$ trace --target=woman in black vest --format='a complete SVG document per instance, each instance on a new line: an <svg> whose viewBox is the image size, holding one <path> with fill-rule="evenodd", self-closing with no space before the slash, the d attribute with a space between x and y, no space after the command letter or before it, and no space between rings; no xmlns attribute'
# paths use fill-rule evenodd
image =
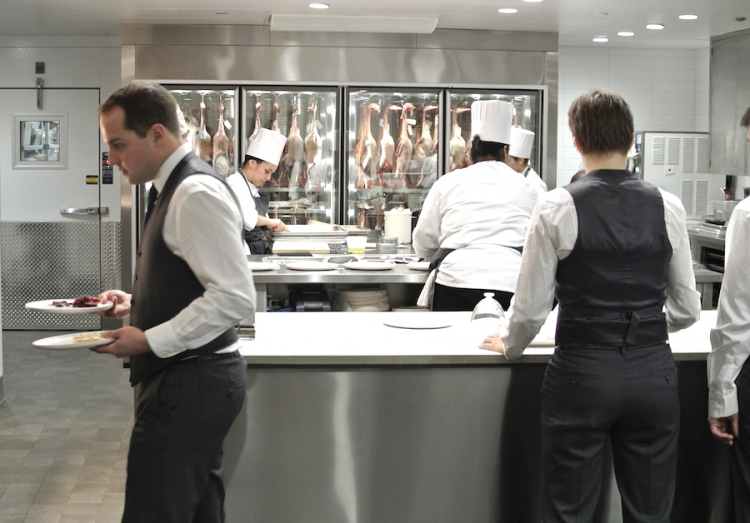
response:
<svg viewBox="0 0 750 523"><path fill-rule="evenodd" d="M244 238L249 247L251 254L266 254L270 253L262 240L263 236L263 227L275 232L287 230L286 226L280 219L272 219L267 216L267 210L269 202L268 196L259 194L258 188L262 187L276 170L287 139L280 133L269 129L261 128L254 140L250 143L241 169L228 177L227 182L239 200L242 211L244 224Z"/></svg>
<svg viewBox="0 0 750 523"><path fill-rule="evenodd" d="M543 469L543 522L592 521L600 494L606 442L610 441L625 522L669 522L675 486L677 441L680 412L676 371L666 334L692 325L700 316L700 297L696 291L684 208L679 199L633 176L624 166L634 135L633 116L625 99L608 90L594 90L572 101L568 116L576 148L581 154L587 175L576 182L541 196L534 211L522 258L517 292L511 305L507 332L487 339L480 347L504 352L510 360L519 357L544 322L555 297L559 302L555 353L547 366L541 392Z"/></svg>

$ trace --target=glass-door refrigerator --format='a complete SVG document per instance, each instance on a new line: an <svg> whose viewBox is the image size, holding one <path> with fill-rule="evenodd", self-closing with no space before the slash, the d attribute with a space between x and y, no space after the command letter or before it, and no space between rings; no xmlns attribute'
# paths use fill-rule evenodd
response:
<svg viewBox="0 0 750 523"><path fill-rule="evenodd" d="M450 113L450 127L444 130L444 136L448 143L445 160L446 172L465 167L471 164L469 154L471 143L471 105L474 101L483 100L501 100L511 103L514 109L514 126L534 132L535 138L529 163L536 171L542 174L541 166L542 112L543 102L541 90L477 90L449 89L447 93L447 104L446 113Z"/></svg>
<svg viewBox="0 0 750 523"><path fill-rule="evenodd" d="M182 138L190 144L195 154L212 166L217 173L226 177L238 168L235 151L239 151L236 128L237 102L237 88L230 86L212 86L208 87L196 86L168 85L164 87L170 92L177 102L177 112ZM138 220L136 241L139 242L145 216L150 183L137 188L135 214Z"/></svg>
<svg viewBox="0 0 750 523"><path fill-rule="evenodd" d="M322 223L334 224L338 221L339 162L339 125L338 118L339 88L265 88L243 87L243 135L242 144L243 158L249 142L261 127L277 130L288 138L279 166L268 182L260 189L260 193L269 195L268 215L272 218L278 218L288 225L298 225Z"/></svg>
<svg viewBox="0 0 750 523"><path fill-rule="evenodd" d="M345 190L344 197L345 223L373 230L375 236L382 234L384 227L384 213L395 208L418 209L441 168L439 134L441 107L439 89L347 88L344 93L348 112L345 119Z"/></svg>

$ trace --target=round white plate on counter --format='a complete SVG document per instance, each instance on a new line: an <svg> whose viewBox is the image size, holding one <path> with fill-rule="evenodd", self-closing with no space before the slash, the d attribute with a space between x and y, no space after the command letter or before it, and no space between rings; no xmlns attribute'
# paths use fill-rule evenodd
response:
<svg viewBox="0 0 750 523"><path fill-rule="evenodd" d="M407 264L407 267L412 270L423 271L427 271L429 270L430 262L428 261L425 261L421 262L412 262Z"/></svg>
<svg viewBox="0 0 750 523"><path fill-rule="evenodd" d="M376 271L393 269L395 266L395 264L391 262L377 261L352 261L352 262L343 263L343 267L348 269L357 270Z"/></svg>
<svg viewBox="0 0 750 523"><path fill-rule="evenodd" d="M392 327L410 329L438 329L450 327L452 323L448 319L441 317L432 315L431 313L407 313L403 315L397 314L391 319L384 321L384 325Z"/></svg>
<svg viewBox="0 0 750 523"><path fill-rule="evenodd" d="M100 331L87 332L74 334L68 334L41 339L33 342L32 345L37 348L51 350L86 349L111 343L115 341L113 338L103 338Z"/></svg>
<svg viewBox="0 0 750 523"><path fill-rule="evenodd" d="M70 306L64 307L60 307L52 305L53 302L67 302L72 303L75 299L61 299L57 300L44 300L26 303L25 306L26 310L65 314L73 314L94 313L104 311L109 309L113 306L113 302L105 302L96 306L88 307L76 307Z"/></svg>
<svg viewBox="0 0 750 523"><path fill-rule="evenodd" d="M281 267L278 264L270 262L254 262L250 261L248 264L252 271L264 271L277 270Z"/></svg>
<svg viewBox="0 0 750 523"><path fill-rule="evenodd" d="M325 271L337 269L340 266L337 264L325 262L306 262L292 262L286 264L287 269L295 270L300 271Z"/></svg>

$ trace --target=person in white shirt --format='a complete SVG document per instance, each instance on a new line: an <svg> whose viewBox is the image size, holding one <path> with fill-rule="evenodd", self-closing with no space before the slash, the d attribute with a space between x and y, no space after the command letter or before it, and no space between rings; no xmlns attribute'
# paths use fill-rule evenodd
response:
<svg viewBox="0 0 750 523"><path fill-rule="evenodd" d="M543 522L592 521L599 497L606 442L610 440L625 521L669 522L674 495L680 410L675 366L667 340L669 332L691 326L700 316L700 298L695 283L684 209L679 199L637 178L625 169L627 155L634 138L633 117L627 102L614 92L598 88L572 101L568 115L576 149L581 153L587 175L576 182L542 195L536 203L523 254L517 290L510 308L507 331L487 338L480 348L504 352L508 359L519 358L548 316L554 297L559 302L555 352L546 369L541 391L543 475Z"/></svg>
<svg viewBox="0 0 750 523"><path fill-rule="evenodd" d="M708 422L711 432L721 443L731 446L730 460L733 483L736 521L750 522L750 366L747 362L750 354L750 241L750 198L746 198L736 206L730 218L726 233L725 267L718 307L716 327L711 331L712 352L708 356L709 414ZM741 125L748 128L747 139L750 143L750 107L741 118Z"/></svg>
<svg viewBox="0 0 750 523"><path fill-rule="evenodd" d="M244 238L252 254L267 254L271 252L263 241L263 228L276 232L288 230L286 226L281 220L269 218L267 214L269 199L267 195L261 195L258 190L268 181L277 168L287 139L281 133L269 129L261 128L255 138L248 145L248 149L241 169L228 177L227 182L234 192L240 203L243 215L244 225Z"/></svg>
<svg viewBox="0 0 750 523"><path fill-rule="evenodd" d="M194 521L217 523L223 521L223 441L242 406L245 394L246 364L238 352L239 344L234 325L254 313L256 298L252 274L246 259L242 237L242 215L234 195L222 177L196 156L181 138L174 99L166 89L150 82L134 82L114 92L99 108L100 130L109 148L110 163L116 166L132 186L152 182L159 196L148 212L138 249L132 294L117 290L104 291L99 297L114 304L103 316L114 318L131 317L128 326L101 334L115 341L91 350L130 359L131 382L136 389L135 420L129 447L123 523L182 523Z"/></svg>
<svg viewBox="0 0 750 523"><path fill-rule="evenodd" d="M413 234L412 246L419 257L431 259L431 271L418 303L434 310L472 310L486 292L494 292L497 300L507 309L515 289L524 241L534 203L542 189L530 185L524 177L504 163L511 134L512 105L503 101L476 101L471 106L472 127L471 166L450 172L437 179L428 194Z"/></svg>
<svg viewBox="0 0 750 523"><path fill-rule="evenodd" d="M546 184L536 172L529 164L535 133L516 127L512 129L511 141L506 162L509 166L518 172L523 174L531 183L539 185L542 188L543 192L547 192L548 188Z"/></svg>

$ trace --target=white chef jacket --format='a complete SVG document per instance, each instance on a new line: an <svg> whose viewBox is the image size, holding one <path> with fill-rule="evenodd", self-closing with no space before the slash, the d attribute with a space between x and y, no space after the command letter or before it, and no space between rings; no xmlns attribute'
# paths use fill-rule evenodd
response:
<svg viewBox="0 0 750 523"><path fill-rule="evenodd" d="M187 178L175 190L166 213L162 237L170 251L186 262L205 289L204 294L192 302L174 318L145 331L146 338L152 350L158 357L165 358L204 345L218 336L231 326L248 317L255 311L256 294L252 274L243 248L244 242L241 235L242 216L228 188L220 181L210 176L194 175ZM190 144L184 144L168 158L160 168L153 183L160 193L175 166L191 149ZM218 352L230 352L240 347L237 343Z"/></svg>
<svg viewBox="0 0 750 523"><path fill-rule="evenodd" d="M555 279L558 261L567 258L575 246L578 232L578 219L573 198L567 190L559 188L540 196L532 216L526 241L516 291L509 310L507 331L501 333L507 359L517 359L536 335L549 314L554 299ZM669 333L688 327L700 318L700 295L696 290L689 240L687 232L685 211L678 197L659 189L664 203L664 212L668 238L672 248L672 256L668 264L667 281L666 317Z"/></svg>
<svg viewBox="0 0 750 523"><path fill-rule="evenodd" d="M536 199L542 191L531 186L524 176L504 163L496 161L483 161L465 168L453 171L437 179L428 194L413 235L413 247L417 255L428 259L440 248L457 250L449 254L440 265L436 280L441 285L457 288L489 289L510 292L515 292L521 255L514 247L522 247Z"/></svg>
<svg viewBox="0 0 750 523"><path fill-rule="evenodd" d="M542 188L543 192L547 192L548 188L546 184L534 169L529 166L528 165L524 172L527 179L530 183L534 183L538 185Z"/></svg>
<svg viewBox="0 0 750 523"><path fill-rule="evenodd" d="M739 203L733 212L726 231L725 267L717 314L717 323L710 335L712 350L708 357L709 416L716 418L731 416L738 412L738 402L735 381L750 353L750 242L750 197Z"/></svg>
<svg viewBox="0 0 750 523"><path fill-rule="evenodd" d="M257 225L258 215L255 202L252 197L259 197L259 192L256 186L246 181L245 176L241 170L230 175L226 180L229 185L239 200L242 212L245 230L252 231ZM248 192L248 185L250 189Z"/></svg>

